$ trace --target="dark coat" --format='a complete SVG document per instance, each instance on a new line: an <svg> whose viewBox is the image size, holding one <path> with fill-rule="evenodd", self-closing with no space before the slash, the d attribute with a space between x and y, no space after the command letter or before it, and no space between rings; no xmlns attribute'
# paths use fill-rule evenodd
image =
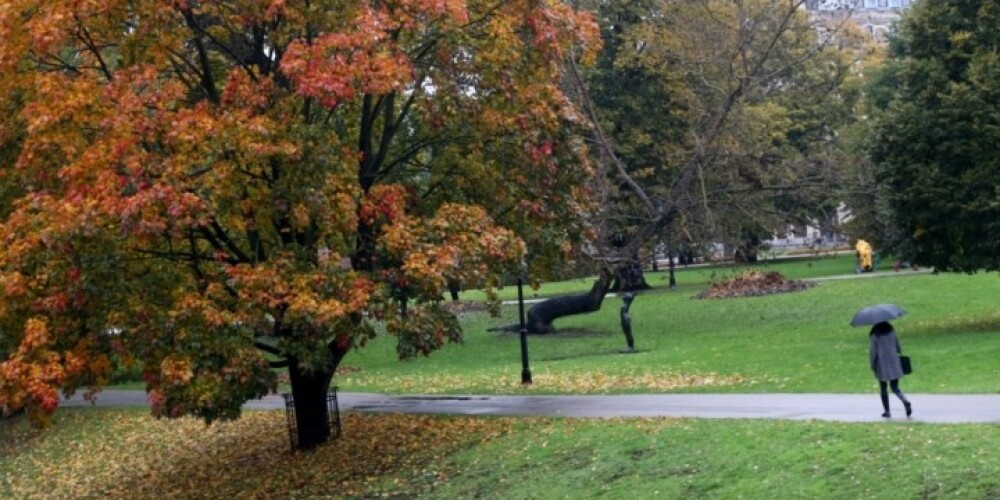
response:
<svg viewBox="0 0 1000 500"><path fill-rule="evenodd" d="M870 364L876 378L881 381L898 380L904 376L899 357L901 350L898 339L894 332L891 331L884 334L870 334Z"/></svg>

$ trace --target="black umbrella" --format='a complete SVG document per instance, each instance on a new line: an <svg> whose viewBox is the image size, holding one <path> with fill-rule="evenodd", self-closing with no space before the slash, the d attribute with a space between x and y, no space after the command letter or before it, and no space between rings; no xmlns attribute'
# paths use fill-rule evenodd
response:
<svg viewBox="0 0 1000 500"><path fill-rule="evenodd" d="M893 304L880 304L863 308L856 312L850 323L853 326L872 325L898 318L906 314L905 310Z"/></svg>

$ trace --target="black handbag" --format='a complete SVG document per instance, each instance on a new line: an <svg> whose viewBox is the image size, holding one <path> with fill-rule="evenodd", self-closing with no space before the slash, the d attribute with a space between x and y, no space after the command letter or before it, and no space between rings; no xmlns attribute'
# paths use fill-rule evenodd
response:
<svg viewBox="0 0 1000 500"><path fill-rule="evenodd" d="M902 368L903 374L912 374L912 369L911 360L909 356L900 356L900 361Z"/></svg>

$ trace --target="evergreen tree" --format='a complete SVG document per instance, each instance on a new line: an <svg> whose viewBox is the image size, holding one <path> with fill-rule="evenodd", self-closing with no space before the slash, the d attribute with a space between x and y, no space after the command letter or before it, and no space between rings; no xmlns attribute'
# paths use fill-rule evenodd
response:
<svg viewBox="0 0 1000 500"><path fill-rule="evenodd" d="M879 94L886 95L885 84L892 84L891 98L881 100L871 152L876 165L877 179L882 185L898 231L889 246L902 257L946 271L1000 270L1000 128L1000 10L997 2L974 0L930 0L917 3L903 18L892 41L888 71Z"/></svg>

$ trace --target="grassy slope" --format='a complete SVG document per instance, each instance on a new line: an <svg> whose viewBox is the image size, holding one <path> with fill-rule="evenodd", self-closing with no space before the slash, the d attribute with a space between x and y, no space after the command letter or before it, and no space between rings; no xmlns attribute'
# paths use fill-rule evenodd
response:
<svg viewBox="0 0 1000 500"><path fill-rule="evenodd" d="M398 415L345 415L345 436L310 453L288 453L281 412L251 412L238 422L206 426L194 420L156 421L137 409L73 409L59 413L59 425L41 434L27 429L22 419L0 424L0 498L373 498L378 497L546 499L554 498L996 498L1000 493L1000 463L994 457L1000 443L1000 428L986 425L852 424L809 422L664 419L587 420L463 418Z"/></svg>
<svg viewBox="0 0 1000 500"><path fill-rule="evenodd" d="M553 421L543 425L525 426L519 433L453 457L464 466L462 477L435 491L434 498L754 498L996 498L1000 493L1000 464L994 458L1000 435L996 426L877 425L770 421L661 420L581 421Z"/></svg>

